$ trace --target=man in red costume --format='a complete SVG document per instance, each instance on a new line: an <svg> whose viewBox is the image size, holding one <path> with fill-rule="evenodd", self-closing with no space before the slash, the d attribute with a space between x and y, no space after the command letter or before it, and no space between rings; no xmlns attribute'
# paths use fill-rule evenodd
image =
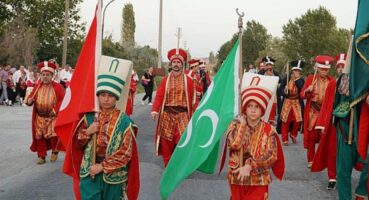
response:
<svg viewBox="0 0 369 200"><path fill-rule="evenodd" d="M283 91L283 97L284 95L281 112L279 119L281 120L281 125L282 141L285 146L289 145L288 144L288 135L294 144L298 143L296 139L301 126L302 118L302 111L304 107L303 102L299 94L304 84L304 80L301 76L302 69L305 64L302 60L296 60L289 63L292 67L291 72L288 83L287 84L287 80L282 82L284 83L282 87Z"/></svg>
<svg viewBox="0 0 369 200"><path fill-rule="evenodd" d="M193 113L194 84L192 79L183 73L183 65L187 57L186 52L182 49L173 49L168 52L168 57L172 69L168 76L164 77L158 88L152 110L151 115L154 120L158 119L155 138L156 150L156 155L162 155L165 167L167 165L175 148Z"/></svg>
<svg viewBox="0 0 369 200"><path fill-rule="evenodd" d="M200 60L196 59L191 59L189 62L190 70L187 75L192 79L195 87L194 94L194 108L193 108L195 111L203 95L203 85L201 81L201 78L199 74L199 70Z"/></svg>
<svg viewBox="0 0 369 200"><path fill-rule="evenodd" d="M54 130L55 121L65 93L63 86L57 83L52 80L54 74L57 67L53 62L49 62L45 61L38 64L41 72L41 81L36 84L34 88L26 102L28 106L34 105L33 109L32 120L32 144L30 148L32 152L37 152L38 159L36 164L43 164L46 162L45 158L47 154L47 150L52 150L50 161L53 162L57 161L58 152L56 148L58 140L57 136Z"/></svg>
<svg viewBox="0 0 369 200"><path fill-rule="evenodd" d="M126 113L129 117L130 116L133 114L134 102L135 95L136 91L137 83L137 75L135 71L133 69L132 72L131 78L129 91L127 101L126 109Z"/></svg>
<svg viewBox="0 0 369 200"><path fill-rule="evenodd" d="M336 141L335 128L332 123L332 115L336 86L336 78L327 75L334 59L331 56L317 56L315 60L316 74L308 76L300 94L302 98L306 99L306 106L304 114L304 146L307 150L308 168L312 167L315 155L315 144L319 142L322 137L320 148L326 148L332 150L332 155L328 156L328 160L326 160L328 169L328 179L329 177L328 189L335 189L336 181L336 158L335 154L336 146ZM315 165L320 165L320 161L317 160ZM315 167L311 171L317 171ZM329 140L327 135L329 135Z"/></svg>
<svg viewBox="0 0 369 200"><path fill-rule="evenodd" d="M334 119L334 123L328 124L328 129L325 133L321 138L314 160L311 170L313 172L318 172L323 170L328 167L328 173L329 183L327 189L330 190L335 189L336 175L336 171L337 165L344 165L341 158L337 160L337 151L331 149L336 149L337 145L337 134L341 134L338 140L339 143L342 143L342 134L345 134L343 128L342 122L338 122L340 119L341 115L337 115ZM332 109L333 115L328 113L332 118L336 112L333 112L333 110L342 110L342 105L346 105L341 102L345 102L348 97L348 89L342 92L342 86L338 86L336 83L337 87L335 89L335 97L333 100L333 105ZM346 54L342 53L336 56L336 68L338 76L337 83L343 84L348 81L344 81L345 77L342 74L346 61ZM344 146L340 148L338 148L342 154ZM349 108L346 108L345 111L349 112ZM346 162L349 159L344 158ZM329 101L328 107L331 106ZM339 183L343 184L343 180Z"/></svg>

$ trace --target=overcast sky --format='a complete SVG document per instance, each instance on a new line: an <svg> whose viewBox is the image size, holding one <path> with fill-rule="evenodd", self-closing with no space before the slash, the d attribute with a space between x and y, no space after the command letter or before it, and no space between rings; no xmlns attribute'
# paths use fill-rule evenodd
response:
<svg viewBox="0 0 369 200"><path fill-rule="evenodd" d="M244 23L249 20L256 20L267 28L268 32L274 36L282 36L282 26L287 23L289 19L294 19L301 16L309 9L316 9L321 5L328 9L336 18L338 27L343 28L354 28L357 8L357 0L249 0L163 0L163 58L166 59L166 52L170 49L175 47L177 42L176 33L177 27L181 27L183 35L180 46L183 48L185 40L193 57L207 57L210 51L217 52L222 44L230 39L237 30L237 16L234 9L238 8L245 12ZM119 41L122 21L122 10L125 3L132 3L134 8L136 25L135 40L138 45L149 45L156 49L158 45L158 38L159 0L115 0L107 9L105 19L105 25L104 32L112 34L114 40ZM87 29L90 25L94 12L97 0L84 0L80 6L82 19L86 23ZM105 6L109 0L104 0Z"/></svg>

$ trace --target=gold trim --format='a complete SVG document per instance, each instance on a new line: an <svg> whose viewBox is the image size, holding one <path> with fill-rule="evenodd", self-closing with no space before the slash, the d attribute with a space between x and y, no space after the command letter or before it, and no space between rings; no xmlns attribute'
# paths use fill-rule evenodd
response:
<svg viewBox="0 0 369 200"><path fill-rule="evenodd" d="M364 56L362 52L360 52L358 48L358 44L363 40L368 38L369 36L369 32L367 33L366 33L358 37L355 42L355 47L357 52L362 60L369 66L369 60Z"/></svg>
<svg viewBox="0 0 369 200"><path fill-rule="evenodd" d="M368 94L369 96L369 91L366 92L358 97L352 102L350 104L350 108L352 108L357 104L363 100L367 97Z"/></svg>

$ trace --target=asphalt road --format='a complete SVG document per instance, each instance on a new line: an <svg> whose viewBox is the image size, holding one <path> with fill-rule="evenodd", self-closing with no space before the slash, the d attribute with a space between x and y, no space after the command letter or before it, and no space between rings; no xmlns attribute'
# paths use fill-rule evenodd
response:
<svg viewBox="0 0 369 200"><path fill-rule="evenodd" d="M55 163L48 162L41 166L36 164L37 155L29 150L29 146L31 142L31 115L32 109L27 107L13 106L14 107L0 106L0 200L16 200L20 199L37 200L70 200L74 199L71 178L61 172L61 168L64 160L64 155L60 153L59 160ZM316 173L310 173L306 167L306 153L301 144L301 136L299 136L298 144L284 147L286 162L285 176L283 181L274 180L270 188L270 200L307 200L338 199L337 195L337 191L328 191L325 189L327 185L327 177L326 172ZM141 181L140 200L160 200L159 186L161 175L163 171L163 166L161 158L154 155L154 136L155 122L152 121L149 114L151 107L147 105L141 105L140 101L136 99L136 104L132 118L139 127L139 134L137 138L139 147ZM198 199L221 200L229 199L229 190L225 176L225 169L220 176L203 174L195 172L179 186L169 199L174 200L194 200ZM354 172L353 184L356 184L358 177L358 173ZM137 94L137 99L141 96Z"/></svg>

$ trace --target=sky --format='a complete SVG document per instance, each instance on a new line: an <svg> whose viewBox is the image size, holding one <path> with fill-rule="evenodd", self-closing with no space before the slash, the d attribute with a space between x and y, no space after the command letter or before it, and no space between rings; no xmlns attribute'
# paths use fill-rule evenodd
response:
<svg viewBox="0 0 369 200"><path fill-rule="evenodd" d="M338 28L354 28L356 17L357 5L357 1L353 0L247 0L163 0L163 59L166 60L166 54L168 50L176 47L177 43L176 33L179 26L182 30L182 36L180 40L180 47L189 49L192 57L207 57L212 50L215 54L222 44L231 39L232 35L238 31L237 24L238 17L234 9L238 8L245 13L243 20L244 28L246 22L250 20L255 20L265 26L268 31L271 35L281 37L282 35L282 26L289 21L301 16L309 9L315 9L321 6L327 8L336 19ZM116 0L106 9L104 30L104 34L112 34L114 40L119 42L121 36L120 32L122 24L122 12L123 8L126 3L132 3L134 8L136 25L135 38L136 43L141 46L148 45L157 50L158 45L159 17L159 0ZM86 29L88 30L93 17L97 0L85 0L79 5L81 18L86 24ZM104 0L105 5L111 0Z"/></svg>

